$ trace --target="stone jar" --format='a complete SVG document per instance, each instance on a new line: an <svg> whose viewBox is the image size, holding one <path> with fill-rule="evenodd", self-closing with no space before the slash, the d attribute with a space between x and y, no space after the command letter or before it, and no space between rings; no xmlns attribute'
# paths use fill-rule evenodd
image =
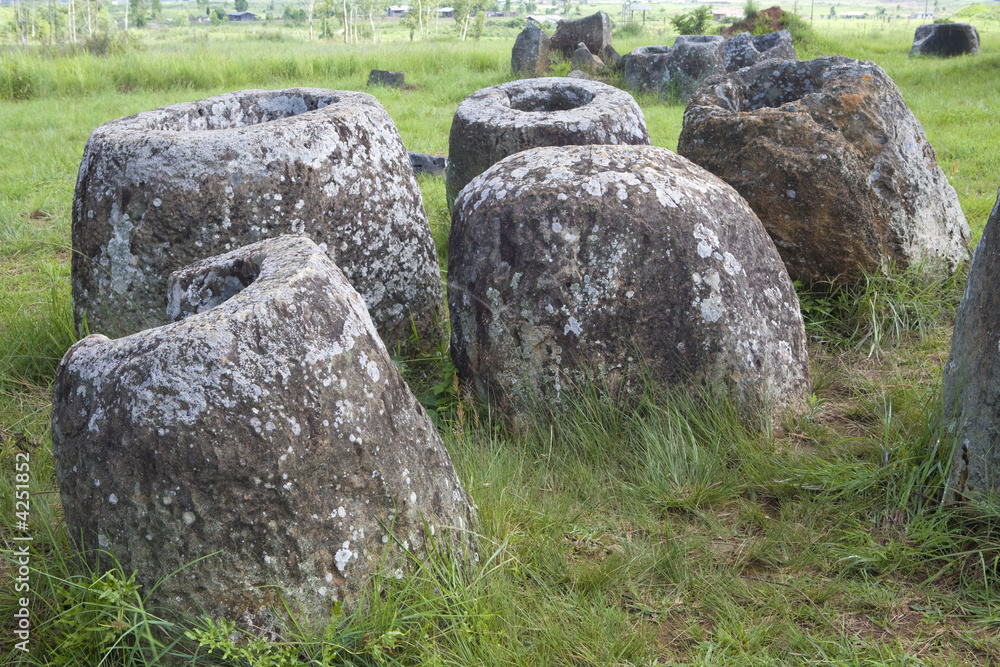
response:
<svg viewBox="0 0 1000 667"><path fill-rule="evenodd" d="M796 293L770 238L745 201L729 186L705 170L666 149L648 146L595 145L535 148L507 157L471 181L456 200L449 246L449 304L452 326L451 355L462 379L501 414L516 422L539 408L557 408L590 381L612 393L636 391L648 375L665 386L695 391L728 391L747 417L782 417L797 407L810 387L804 329Z"/></svg>
<svg viewBox="0 0 1000 667"><path fill-rule="evenodd" d="M650 144L643 113L629 94L602 82L563 78L538 78L510 82L475 92L460 104L453 119L449 142L449 155L446 176L446 191L449 210L461 189L476 176L503 158L526 149L541 146L601 144Z"/></svg>
<svg viewBox="0 0 1000 667"><path fill-rule="evenodd" d="M92 132L85 149L74 196L72 289L76 324L116 338L167 322L163 297L170 272L201 259L282 234L300 234L317 242L362 295L381 335L390 347L409 340L415 327L422 345L433 348L442 334L437 326L444 297L435 249L410 160L392 120L374 97L364 93L299 88L283 90L248 90L158 109L106 123Z"/></svg>
<svg viewBox="0 0 1000 667"><path fill-rule="evenodd" d="M307 238L285 236L256 243L184 268L170 276L167 310L177 321L114 340L93 334L70 348L59 366L53 392L52 435L55 469L69 534L92 567L109 568L111 553L126 573L134 572L154 607L190 614L225 617L256 633L272 633L289 606L299 621L318 627L327 623L335 601L354 606L374 576L404 577L427 556L431 541L475 559L469 536L474 512L434 426L397 371L360 296L326 254Z"/></svg>

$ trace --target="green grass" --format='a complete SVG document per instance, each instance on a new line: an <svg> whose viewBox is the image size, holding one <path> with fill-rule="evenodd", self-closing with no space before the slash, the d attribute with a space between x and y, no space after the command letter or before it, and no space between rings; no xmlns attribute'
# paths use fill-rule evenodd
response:
<svg viewBox="0 0 1000 667"><path fill-rule="evenodd" d="M638 402L624 407L592 392L556 420L540 416L516 438L491 424L486 409L458 393L445 351L400 361L418 396L434 412L461 478L479 506L480 564L471 568L440 552L406 581L377 580L357 612L338 615L324 633L289 626L284 642L260 643L217 621L162 618L121 571L106 575L78 572L63 525L48 446L49 389L59 359L74 339L69 305L70 205L80 156L89 131L108 119L239 88L303 85L362 90L370 68L404 69L412 89L375 91L411 150L445 155L453 109L471 91L508 80L510 38L460 44L445 40L355 46L303 40L301 30L263 38L241 29L181 29L146 33L143 50L109 55L30 53L0 46L0 390L0 530L5 540L0 579L12 572L13 473L18 451L32 456L32 655L21 656L8 633L0 635L0 664L154 665L164 650L190 663L242 665L379 665L926 664L989 664L1000 659L997 506L957 511L936 502L952 445L930 429L962 277L942 282L913 271L863 279L858 286L802 289L815 392L805 413L762 433L742 425L724 397L700 403L651 388ZM837 53L873 59L891 74L930 138L978 237L996 195L1000 150L995 73L1000 67L1000 33L985 22L981 55L944 61L907 58L913 27L820 22L801 55ZM653 144L675 149L684 110L641 96ZM441 179L419 179L443 268L450 222ZM622 53L639 43L670 43L675 35L655 29L616 44ZM0 585L0 623L8 622L18 602L11 587Z"/></svg>

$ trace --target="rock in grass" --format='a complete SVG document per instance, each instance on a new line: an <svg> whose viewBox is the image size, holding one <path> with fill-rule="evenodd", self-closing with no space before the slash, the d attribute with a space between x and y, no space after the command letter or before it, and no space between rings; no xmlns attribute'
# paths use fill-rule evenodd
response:
<svg viewBox="0 0 1000 667"><path fill-rule="evenodd" d="M582 41L591 53L603 58L607 52L607 47L611 47L613 43L611 21L607 13L602 10L592 15L574 20L567 20L559 21L558 26L550 41L550 49L559 51L568 59Z"/></svg>
<svg viewBox="0 0 1000 667"><path fill-rule="evenodd" d="M734 71L743 67L747 67L767 59L794 60L796 55L792 38L788 30L783 30L776 32L755 36L747 32L737 33L725 42L724 51L725 71Z"/></svg>
<svg viewBox="0 0 1000 667"><path fill-rule="evenodd" d="M437 176L443 176L447 165L447 158L443 156L437 156L412 152L408 152L408 156L415 173L420 174L427 174Z"/></svg>
<svg viewBox="0 0 1000 667"><path fill-rule="evenodd" d="M52 440L68 535L86 552L89 566L110 567L107 551L151 594L158 579L198 560L163 582L153 595L153 604L182 612L227 617L254 631L269 631L282 616L282 600L305 622L325 625L335 600L353 604L373 575L400 576L427 555L431 538L467 551L472 509L436 430L393 364L358 293L321 249L305 238L286 236L250 245L187 267L171 275L168 310L178 321L115 340L92 334L71 348L58 368L53 397Z"/></svg>
<svg viewBox="0 0 1000 667"><path fill-rule="evenodd" d="M367 84L368 87L376 86L380 86L396 88L403 88L405 81L405 74L401 71L389 71L374 69L371 70Z"/></svg>
<svg viewBox="0 0 1000 667"><path fill-rule="evenodd" d="M685 112L678 152L722 178L743 195L772 236L793 279L854 281L864 272L881 272L893 263L901 268L925 262L934 271L953 271L966 255L970 232L956 195L936 160L934 150L892 80L874 63L832 56L808 61L767 61L706 81Z"/></svg>
<svg viewBox="0 0 1000 667"><path fill-rule="evenodd" d="M542 76L549 70L549 37L536 25L529 23L519 34L512 49L511 62L512 72L516 74L526 74L530 76Z"/></svg>
<svg viewBox="0 0 1000 667"><path fill-rule="evenodd" d="M647 366L655 379L669 386L728 388L743 411L781 414L800 403L809 386L805 333L796 294L770 238L740 195L716 177L666 149L647 146L594 145L538 148L507 157L473 180L456 200L449 246L449 304L452 326L451 354L462 379L510 420L573 395L580 383L595 381L611 392L632 392Z"/></svg>
<svg viewBox="0 0 1000 667"><path fill-rule="evenodd" d="M979 47L979 37L976 28L970 24L960 23L950 24L931 24L918 26L916 30L913 44L909 56L924 55L946 57L969 54L973 55L978 53Z"/></svg>
<svg viewBox="0 0 1000 667"><path fill-rule="evenodd" d="M90 331L118 337L167 322L163 298L169 273L195 261L270 237L291 233L307 236L324 248L362 296L387 345L409 340L414 325L422 344L433 347L441 336L438 325L443 296L435 249L414 174L404 146L388 114L372 96L363 93L312 89L249 90L167 107L112 121L96 129L87 141L73 204L73 302L78 326L85 318Z"/></svg>
<svg viewBox="0 0 1000 667"><path fill-rule="evenodd" d="M972 500L996 494L1000 489L1000 348L1000 292L996 287L1000 272L1000 194L997 200L975 251L964 296L958 309L952 339L950 357L944 369L944 391L945 429L942 442L955 444L949 484L950 500Z"/></svg>
<svg viewBox="0 0 1000 667"><path fill-rule="evenodd" d="M583 71L590 74L596 74L604 69L604 65L603 61L588 50L585 44L580 43L577 48L573 53L571 59L571 63L573 70Z"/></svg>
<svg viewBox="0 0 1000 667"><path fill-rule="evenodd" d="M446 174L446 191L449 210L461 189L476 176L503 158L526 149L541 146L601 144L650 144L643 112L629 94L604 83L573 78L539 78L514 81L480 90L467 97L458 107L450 131L448 164Z"/></svg>

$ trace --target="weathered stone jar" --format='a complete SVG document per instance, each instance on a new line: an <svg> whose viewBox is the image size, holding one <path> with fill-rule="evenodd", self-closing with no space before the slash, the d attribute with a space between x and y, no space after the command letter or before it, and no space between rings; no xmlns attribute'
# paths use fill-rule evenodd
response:
<svg viewBox="0 0 1000 667"><path fill-rule="evenodd" d="M793 40L788 30L782 30L777 32L756 36L745 32L737 33L725 42L724 51L725 67L726 71L734 71L744 67L751 66L768 59L794 60L796 56Z"/></svg>
<svg viewBox="0 0 1000 667"><path fill-rule="evenodd" d="M923 55L945 57L964 55L974 55L978 53L980 40L976 28L970 24L962 23L931 24L918 26L915 32L914 40L909 56Z"/></svg>
<svg viewBox="0 0 1000 667"><path fill-rule="evenodd" d="M68 533L95 567L99 550L109 552L149 593L160 578L180 570L155 589L152 604L177 611L228 617L255 631L271 630L285 603L308 624L325 625L334 602L354 603L373 575L400 576L426 555L430 536L473 558L468 537L473 510L434 426L407 387L379 337L362 300L326 254L307 238L287 236L258 243L189 266L170 277L168 312L179 321L114 340L93 334L70 348L59 367L53 393L52 441Z"/></svg>
<svg viewBox="0 0 1000 667"><path fill-rule="evenodd" d="M277 235L301 234L321 245L362 296L387 345L408 340L414 323L423 343L433 346L439 337L437 323L443 295L436 255L420 194L407 153L388 114L372 96L362 93L312 89L249 90L167 107L112 121L96 129L88 140L79 173L73 208L73 301L78 326L85 318L90 331L118 337L167 322L163 298L169 273L194 261Z"/></svg>
<svg viewBox="0 0 1000 667"><path fill-rule="evenodd" d="M451 354L462 379L510 420L543 406L557 406L582 383L595 381L611 392L631 392L648 369L659 383L696 390L727 388L745 413L783 415L800 404L809 384L805 334L796 294L771 240L744 200L729 186L705 170L661 147L590 145L531 149L504 159L473 180L456 200L449 246L449 304L452 326Z"/></svg>
<svg viewBox="0 0 1000 667"><path fill-rule="evenodd" d="M874 63L829 56L809 61L768 61L705 81L685 112L678 152L722 178L744 197L769 231L793 279L853 281L864 271L871 273L923 263L932 271L952 272L966 256L969 229L955 192L936 161L935 152L892 80Z"/></svg>
<svg viewBox="0 0 1000 667"><path fill-rule="evenodd" d="M450 209L460 190L477 175L505 157L529 148L544 146L601 144L650 144L643 113L629 94L601 82L562 78L537 78L514 81L478 91L465 99L457 109L450 132L446 187L448 205Z"/></svg>
<svg viewBox="0 0 1000 667"><path fill-rule="evenodd" d="M704 80L713 75L724 73L724 39L719 35L681 35L676 40L667 62L666 75L660 90L660 97L667 98L675 97L684 102L688 101Z"/></svg>

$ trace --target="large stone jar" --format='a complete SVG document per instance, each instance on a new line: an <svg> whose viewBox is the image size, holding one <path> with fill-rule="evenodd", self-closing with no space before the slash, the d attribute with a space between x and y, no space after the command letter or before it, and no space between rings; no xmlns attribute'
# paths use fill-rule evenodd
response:
<svg viewBox="0 0 1000 667"><path fill-rule="evenodd" d="M729 186L705 170L661 147L592 145L533 149L508 157L474 179L456 200L449 247L449 304L452 326L452 356L462 380L514 421L542 406L558 406L587 382L596 382L610 392L632 392L648 372L660 383L696 391L728 390L745 414L782 415L799 405L809 386L805 333L796 294L771 240L744 200Z"/></svg>
<svg viewBox="0 0 1000 667"><path fill-rule="evenodd" d="M79 173L73 208L73 301L77 324L115 338L167 322L163 297L169 273L192 262L279 234L299 234L313 239L341 269L362 296L387 345L409 340L414 325L422 342L433 347L440 335L437 326L443 295L436 255L420 194L407 153L390 118L374 97L363 93L312 89L249 90L166 107L113 121L97 128L88 140Z"/></svg>
<svg viewBox="0 0 1000 667"><path fill-rule="evenodd" d="M650 144L643 112L628 93L600 82L565 78L537 78L510 82L475 92L460 104L453 119L449 142L449 158L446 176L446 190L449 209L462 188L476 176L503 158L529 148L544 146L600 144Z"/></svg>
<svg viewBox="0 0 1000 667"><path fill-rule="evenodd" d="M53 394L52 441L67 530L92 567L109 568L113 562L99 552L110 552L126 572L133 572L155 606L186 613L228 617L257 632L273 630L286 604L302 622L324 625L336 600L353 606L374 575L401 577L427 556L431 539L474 558L468 538L473 511L435 428L400 376L359 296L328 256L307 238L287 236L258 243L189 266L170 277L168 310L178 321L116 340L93 334L70 348L58 368Z"/></svg>
<svg viewBox="0 0 1000 667"><path fill-rule="evenodd" d="M678 152L722 178L746 199L773 238L793 279L854 281L863 271L876 272L923 263L935 271L953 271L966 254L970 231L954 190L936 161L935 152L892 80L874 63L829 56L809 61L767 61L704 82L685 112Z"/></svg>

